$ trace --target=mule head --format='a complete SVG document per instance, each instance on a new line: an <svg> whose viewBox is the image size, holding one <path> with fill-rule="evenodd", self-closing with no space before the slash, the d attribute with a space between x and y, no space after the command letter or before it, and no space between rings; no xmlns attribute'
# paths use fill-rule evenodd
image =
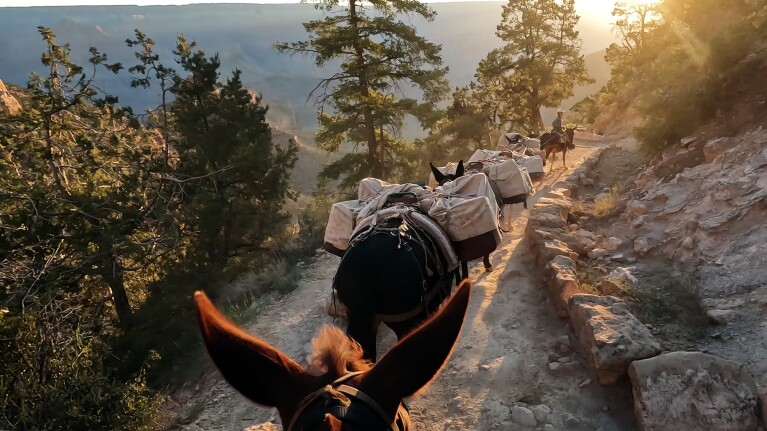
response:
<svg viewBox="0 0 767 431"><path fill-rule="evenodd" d="M453 174L444 174L430 162L429 164L436 181L440 186L449 181L452 181L464 175L464 167L463 162L464 161L460 160L456 168L456 172Z"/></svg>
<svg viewBox="0 0 767 431"><path fill-rule="evenodd" d="M343 384L363 393L378 406L379 415L372 415L380 420L364 425L347 423L333 406L327 407L327 399L335 397L338 393L328 386L339 377L332 370L339 364L325 363L325 372L314 376L276 348L244 331L221 314L203 292L197 291L194 296L202 337L210 356L226 380L244 396L261 405L277 407L286 431L293 431L288 424L300 423L293 429L314 430L390 430L403 398L412 396L426 386L439 372L450 355L460 332L470 297L470 283L466 279L447 303L432 317L400 341L376 364L350 377ZM345 399L347 413L354 415L355 403L366 403L364 395L358 398L352 395ZM324 352L318 359L328 362L341 360L345 355ZM370 414L370 407L358 406L357 414ZM344 336L347 342L362 352L358 344ZM330 348L338 349L338 342ZM321 398L326 401L312 401Z"/></svg>
<svg viewBox="0 0 767 431"><path fill-rule="evenodd" d="M568 139L567 146L569 150L575 149L574 138L575 127L569 128L571 127L569 127L565 129L565 133Z"/></svg>

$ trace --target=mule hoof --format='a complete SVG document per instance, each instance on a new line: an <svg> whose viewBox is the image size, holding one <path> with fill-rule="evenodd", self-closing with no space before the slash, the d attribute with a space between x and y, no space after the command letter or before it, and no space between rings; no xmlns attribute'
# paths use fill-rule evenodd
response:
<svg viewBox="0 0 767 431"><path fill-rule="evenodd" d="M493 270L493 266L491 265L489 266L485 266L485 271L488 272L492 272Z"/></svg>

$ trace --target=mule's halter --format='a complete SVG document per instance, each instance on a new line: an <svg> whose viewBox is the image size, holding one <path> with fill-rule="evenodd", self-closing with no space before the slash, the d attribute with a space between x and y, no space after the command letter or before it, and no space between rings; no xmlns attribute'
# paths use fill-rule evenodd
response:
<svg viewBox="0 0 767 431"><path fill-rule="evenodd" d="M401 404L394 418L388 415L378 403L365 393L342 383L366 371L359 371L347 374L325 387L321 388L305 397L294 414L286 431L308 431L314 429L325 421L326 414L330 414L342 422L362 430L409 431L409 417L406 408ZM331 396L330 388L348 397L348 402L344 400L339 400Z"/></svg>

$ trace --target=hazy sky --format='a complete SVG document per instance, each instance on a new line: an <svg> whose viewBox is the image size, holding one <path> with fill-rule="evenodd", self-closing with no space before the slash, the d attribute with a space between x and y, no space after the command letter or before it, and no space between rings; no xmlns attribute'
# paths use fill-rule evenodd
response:
<svg viewBox="0 0 767 431"><path fill-rule="evenodd" d="M175 5L197 3L296 3L300 2L296 0L264 0L258 1L236 0L223 1L219 0L192 1L174 0L57 0L0 0L0 7L7 6L64 6L87 5ZM609 21L613 20L610 13L616 0L576 0L576 7L581 15L589 15ZM424 0L427 2L437 2L454 1L456 0ZM481 0L462 0L465 1L483 1Z"/></svg>

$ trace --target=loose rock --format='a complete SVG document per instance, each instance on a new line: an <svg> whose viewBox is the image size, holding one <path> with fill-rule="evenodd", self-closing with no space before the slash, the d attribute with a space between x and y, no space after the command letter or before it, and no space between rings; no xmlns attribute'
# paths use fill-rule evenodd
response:
<svg viewBox="0 0 767 431"><path fill-rule="evenodd" d="M512 419L515 423L526 426L536 426L537 422L534 413L529 409L525 407L519 406L514 406L511 413Z"/></svg>

